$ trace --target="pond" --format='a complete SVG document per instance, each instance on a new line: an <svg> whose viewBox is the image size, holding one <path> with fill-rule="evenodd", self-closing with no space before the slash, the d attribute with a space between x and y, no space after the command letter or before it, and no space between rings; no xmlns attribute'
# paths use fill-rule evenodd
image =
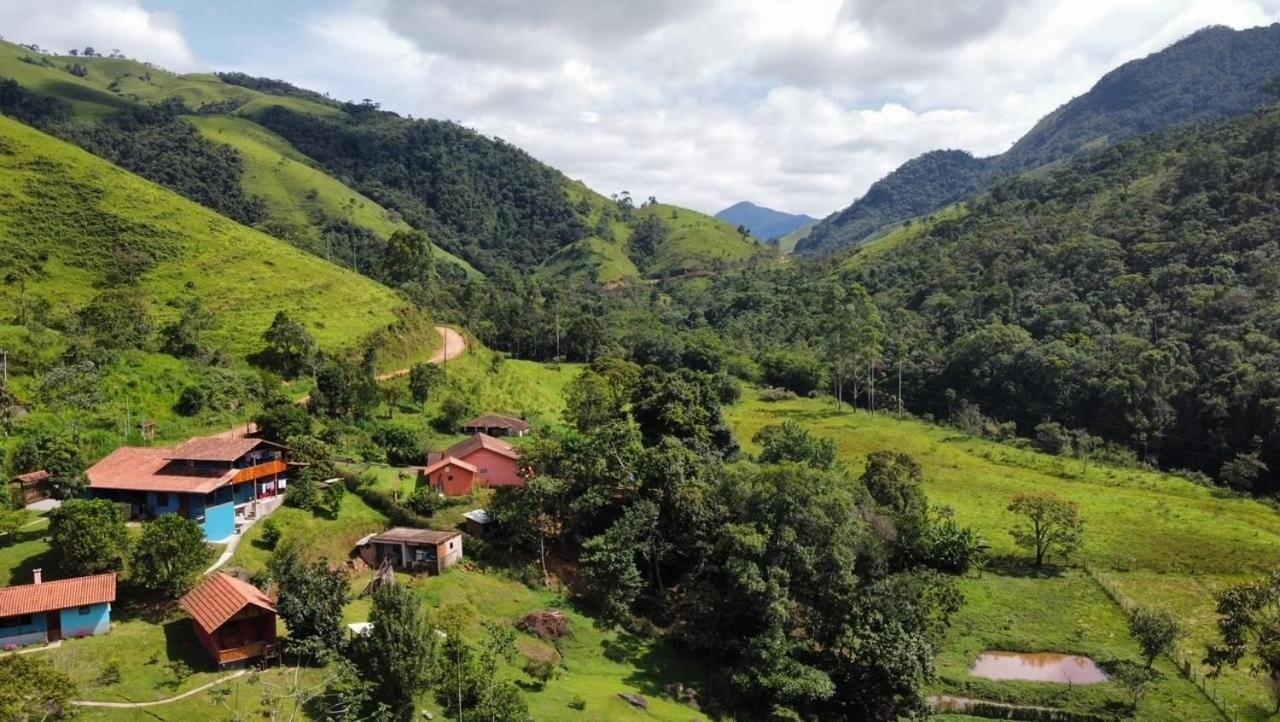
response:
<svg viewBox="0 0 1280 722"><path fill-rule="evenodd" d="M1021 653L997 651L989 651L980 655L970 672L972 676L996 680L1020 680L1080 684L1092 684L1108 681L1107 675L1090 658L1081 656L1046 652L1038 653Z"/></svg>

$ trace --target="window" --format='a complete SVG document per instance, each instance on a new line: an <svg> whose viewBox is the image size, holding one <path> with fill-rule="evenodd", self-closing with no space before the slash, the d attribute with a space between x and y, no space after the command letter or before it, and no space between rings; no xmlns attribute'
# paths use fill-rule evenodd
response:
<svg viewBox="0 0 1280 722"><path fill-rule="evenodd" d="M90 615L91 610L91 606L80 606L78 610L78 614L82 616Z"/></svg>
<svg viewBox="0 0 1280 722"><path fill-rule="evenodd" d="M164 507L168 507L170 502L169 497L169 493L165 492L158 492L156 495L156 502L157 506Z"/></svg>
<svg viewBox="0 0 1280 722"><path fill-rule="evenodd" d="M452 541L450 541L448 545L449 550L454 548L454 542Z"/></svg>
<svg viewBox="0 0 1280 722"><path fill-rule="evenodd" d="M31 625L32 621L31 615L22 615L12 617L0 618L0 628L10 628L14 627L27 626Z"/></svg>

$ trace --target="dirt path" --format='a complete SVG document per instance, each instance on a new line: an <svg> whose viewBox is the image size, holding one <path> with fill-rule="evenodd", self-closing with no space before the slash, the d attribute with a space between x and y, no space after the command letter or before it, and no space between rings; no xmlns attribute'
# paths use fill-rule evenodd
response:
<svg viewBox="0 0 1280 722"><path fill-rule="evenodd" d="M144 702L109 702L87 701L72 701L71 705L85 707L120 708L138 708L162 705L178 701L190 697L231 680L247 674L249 670L241 670L183 693L172 697L159 700Z"/></svg>
<svg viewBox="0 0 1280 722"><path fill-rule="evenodd" d="M450 327L442 326L435 326L437 332L441 335L443 342L443 347L428 360L429 363L440 364L453 360L465 353L467 347L465 339L458 331ZM386 381L405 376L410 372L410 368L404 368L381 374L377 377L379 381Z"/></svg>
<svg viewBox="0 0 1280 722"><path fill-rule="evenodd" d="M1063 712L1059 709L1050 707L1031 705L1023 705L947 695L927 696L926 701L933 713L956 713L963 714L975 706L995 707L1012 712L1020 710L1049 715Z"/></svg>
<svg viewBox="0 0 1280 722"><path fill-rule="evenodd" d="M428 363L439 364L446 363L454 360L466 352L467 344L462 334L453 328L445 326L435 326L442 339L443 347L428 359ZM250 422L212 435L219 438L242 438L251 435L257 431L256 423ZM409 375L410 369L406 367L381 374L376 378L381 382L403 377ZM297 404L307 404L311 397L307 395L297 399Z"/></svg>

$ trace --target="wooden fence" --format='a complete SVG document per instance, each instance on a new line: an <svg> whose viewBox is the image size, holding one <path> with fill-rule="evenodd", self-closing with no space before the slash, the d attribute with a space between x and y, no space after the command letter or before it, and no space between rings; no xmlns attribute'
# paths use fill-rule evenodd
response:
<svg viewBox="0 0 1280 722"><path fill-rule="evenodd" d="M1199 670L1193 659L1179 651L1175 650L1167 655L1181 674L1196 686L1222 715L1224 719L1230 722L1239 722L1240 718L1235 707L1219 694L1212 679ZM1139 606L1110 580L1089 563L1085 561L1084 568L1087 574L1127 615Z"/></svg>

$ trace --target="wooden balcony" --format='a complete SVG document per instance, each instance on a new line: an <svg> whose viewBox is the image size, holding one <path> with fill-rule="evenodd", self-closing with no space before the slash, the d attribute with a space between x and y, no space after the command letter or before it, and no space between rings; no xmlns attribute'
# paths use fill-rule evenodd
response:
<svg viewBox="0 0 1280 722"><path fill-rule="evenodd" d="M285 473L288 468L288 464L282 460L273 460L240 470L232 479L232 484L237 484L249 482L262 478Z"/></svg>
<svg viewBox="0 0 1280 722"><path fill-rule="evenodd" d="M227 665L261 657L268 658L278 656L278 647L274 642L258 641L239 647L221 650L218 655L218 665Z"/></svg>

